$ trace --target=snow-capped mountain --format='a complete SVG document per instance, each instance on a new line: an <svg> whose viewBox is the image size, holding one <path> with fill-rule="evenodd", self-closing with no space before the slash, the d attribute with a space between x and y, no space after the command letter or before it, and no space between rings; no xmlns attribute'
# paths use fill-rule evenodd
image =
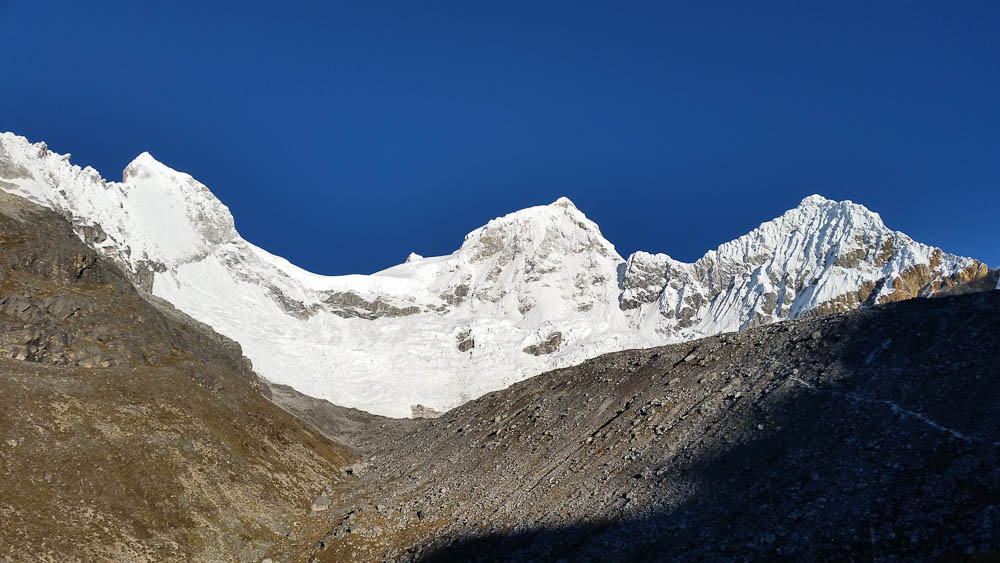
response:
<svg viewBox="0 0 1000 563"><path fill-rule="evenodd" d="M666 337L688 339L726 331L732 331L804 315L847 311L861 306L933 295L956 284L988 274L987 266L975 260L945 253L940 249L916 242L904 234L886 227L878 214L850 201L835 202L814 194L802 200L798 206L733 241L721 245L692 264L678 262L663 254L635 253L629 258L623 287L622 308L637 310L638 325Z"/></svg>
<svg viewBox="0 0 1000 563"><path fill-rule="evenodd" d="M369 275L323 276L310 273L241 239L228 209L202 184L143 153L125 168L122 182L105 182L94 169L71 165L68 157L6 132L0 135L0 188L59 211L71 221L84 241L120 263L139 286L239 342L261 376L338 404L396 417L440 411L546 370L571 365L609 351L674 342L809 314L845 310L864 305L927 295L987 273L984 263L948 254L885 227L878 215L859 205L810 196L792 210L689 264L663 254L635 253L625 261L591 221L566 198L499 217L467 235L460 248L448 256L427 257L411 254L403 264Z"/></svg>

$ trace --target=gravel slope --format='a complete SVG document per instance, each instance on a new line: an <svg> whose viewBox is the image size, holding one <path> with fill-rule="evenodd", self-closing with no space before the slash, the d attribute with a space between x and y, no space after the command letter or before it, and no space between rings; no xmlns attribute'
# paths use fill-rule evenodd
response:
<svg viewBox="0 0 1000 563"><path fill-rule="evenodd" d="M667 347L610 354L577 366L540 375L409 428L367 460L363 475L338 487L337 505L296 556L324 561L399 559L442 560L801 560L834 559L915 560L961 558L1000 549L1000 291L908 302L824 318L789 322Z"/></svg>

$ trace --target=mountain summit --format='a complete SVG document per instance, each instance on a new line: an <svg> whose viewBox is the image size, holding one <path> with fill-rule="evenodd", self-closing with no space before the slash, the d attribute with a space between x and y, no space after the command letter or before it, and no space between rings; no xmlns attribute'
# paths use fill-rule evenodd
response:
<svg viewBox="0 0 1000 563"><path fill-rule="evenodd" d="M681 263L664 254L637 253L629 258L623 288L622 308L640 310L646 328L670 337L693 338L726 331L732 331L804 315L846 311L862 306L933 295L952 286L987 274L986 264L945 253L940 249L916 242L904 234L886 227L878 214L850 201L833 201L814 194L803 199L798 206L735 240L722 244L693 263Z"/></svg>
<svg viewBox="0 0 1000 563"><path fill-rule="evenodd" d="M93 168L80 168L39 144L6 132L0 135L0 189L52 208L69 218L83 241L123 266L139 286L240 343L260 375L333 403L397 417L439 412L546 370L572 365L605 352L664 344L809 315L846 310L937 293L987 274L986 265L915 241L885 226L878 214L850 201L835 202L813 194L785 214L687 264L667 255L636 252L624 260L591 220L567 198L500 216L467 235L459 250L442 257L409 257L406 262L372 275L324 276L310 273L245 241L236 231L231 213L204 185L142 153L125 170L122 183L104 181Z"/></svg>

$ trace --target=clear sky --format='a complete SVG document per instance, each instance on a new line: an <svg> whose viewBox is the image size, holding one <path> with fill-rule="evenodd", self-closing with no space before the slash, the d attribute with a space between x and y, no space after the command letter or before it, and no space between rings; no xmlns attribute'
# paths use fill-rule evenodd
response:
<svg viewBox="0 0 1000 563"><path fill-rule="evenodd" d="M1000 2L776 2L187 2L0 0L0 127L40 141L113 179L142 150L206 183L234 213L238 230L247 239L312 271L331 274L374 271L401 262L409 253L446 254L458 248L467 232L504 213L568 196L595 221L623 255L641 249L690 260L792 207L811 192L864 203L912 238L998 266L1000 254Z"/></svg>

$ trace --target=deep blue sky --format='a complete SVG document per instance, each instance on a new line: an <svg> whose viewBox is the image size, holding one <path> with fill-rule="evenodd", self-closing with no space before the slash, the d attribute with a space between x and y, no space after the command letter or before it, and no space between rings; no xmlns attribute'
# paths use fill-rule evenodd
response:
<svg viewBox="0 0 1000 563"><path fill-rule="evenodd" d="M204 182L230 207L243 237L308 269L324 273L371 272L402 261L410 251L431 255L452 252L466 233L497 215L567 195L596 222L624 256L639 248L689 260L797 204L810 192L864 203L915 239L1000 265L1000 2L872 2L786 3L390 2L156 2L0 0L0 127L40 141L113 179L142 150Z"/></svg>

